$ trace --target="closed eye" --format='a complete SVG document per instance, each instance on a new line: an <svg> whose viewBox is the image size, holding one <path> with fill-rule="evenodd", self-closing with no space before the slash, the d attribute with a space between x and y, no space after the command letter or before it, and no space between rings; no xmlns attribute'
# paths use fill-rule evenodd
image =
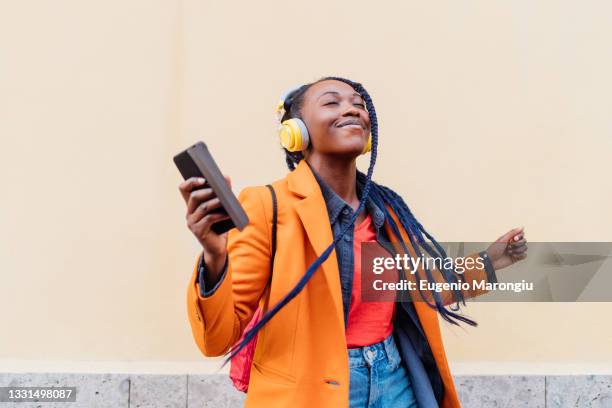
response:
<svg viewBox="0 0 612 408"><path fill-rule="evenodd" d="M325 106L333 104L339 104L336 102L329 102L323 105ZM364 109L365 109L365 105L360 103L356 103L358 104L354 104L361 107Z"/></svg>

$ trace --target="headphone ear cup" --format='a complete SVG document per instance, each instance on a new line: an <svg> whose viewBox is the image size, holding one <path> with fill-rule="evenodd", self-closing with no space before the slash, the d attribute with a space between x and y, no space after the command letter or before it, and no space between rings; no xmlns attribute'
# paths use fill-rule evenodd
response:
<svg viewBox="0 0 612 408"><path fill-rule="evenodd" d="M365 154L371 151L372 138L371 133L368 138L368 140L364 149L362 153L363 154Z"/></svg>
<svg viewBox="0 0 612 408"><path fill-rule="evenodd" d="M285 121L279 126L279 136L281 145L290 152L305 151L309 144L309 134L304 122L298 118L293 118Z"/></svg>

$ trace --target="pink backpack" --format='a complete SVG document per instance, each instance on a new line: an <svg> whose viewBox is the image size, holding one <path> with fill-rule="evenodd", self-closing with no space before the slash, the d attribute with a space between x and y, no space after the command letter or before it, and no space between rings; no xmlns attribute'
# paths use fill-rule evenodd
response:
<svg viewBox="0 0 612 408"><path fill-rule="evenodd" d="M236 389L246 393L248 390L251 368L257 340L257 334L242 350L231 359L230 364L230 377ZM272 238L271 236L272 251L270 263L270 274L269 285L271 285L271 281L276 248L277 212L277 203L275 191L271 185L265 185L270 191L272 198L273 213L272 220ZM240 343L244 337L244 333L251 329L260 319L263 312L260 306L255 312L250 322L245 328L241 337L234 346Z"/></svg>

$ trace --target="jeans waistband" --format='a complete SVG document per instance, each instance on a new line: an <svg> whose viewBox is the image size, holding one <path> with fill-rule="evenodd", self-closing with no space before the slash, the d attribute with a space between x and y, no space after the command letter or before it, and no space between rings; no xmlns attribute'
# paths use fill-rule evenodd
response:
<svg viewBox="0 0 612 408"><path fill-rule="evenodd" d="M374 344L361 347L353 348L348 349L349 361L349 367L370 366L382 361L382 362L387 361L393 364L399 362L400 356L394 340L392 332L386 339Z"/></svg>

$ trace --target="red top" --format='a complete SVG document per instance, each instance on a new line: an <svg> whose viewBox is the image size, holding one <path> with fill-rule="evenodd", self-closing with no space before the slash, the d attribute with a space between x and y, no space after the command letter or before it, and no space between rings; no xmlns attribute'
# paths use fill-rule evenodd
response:
<svg viewBox="0 0 612 408"><path fill-rule="evenodd" d="M347 348L351 348L360 347L373 344L383 340L389 336L393 330L393 322L395 310L395 302L386 301L382 302L361 302L361 243L365 241L376 241L376 233L373 226L371 216L368 214L364 221L354 229L354 274L351 301L346 332Z"/></svg>

